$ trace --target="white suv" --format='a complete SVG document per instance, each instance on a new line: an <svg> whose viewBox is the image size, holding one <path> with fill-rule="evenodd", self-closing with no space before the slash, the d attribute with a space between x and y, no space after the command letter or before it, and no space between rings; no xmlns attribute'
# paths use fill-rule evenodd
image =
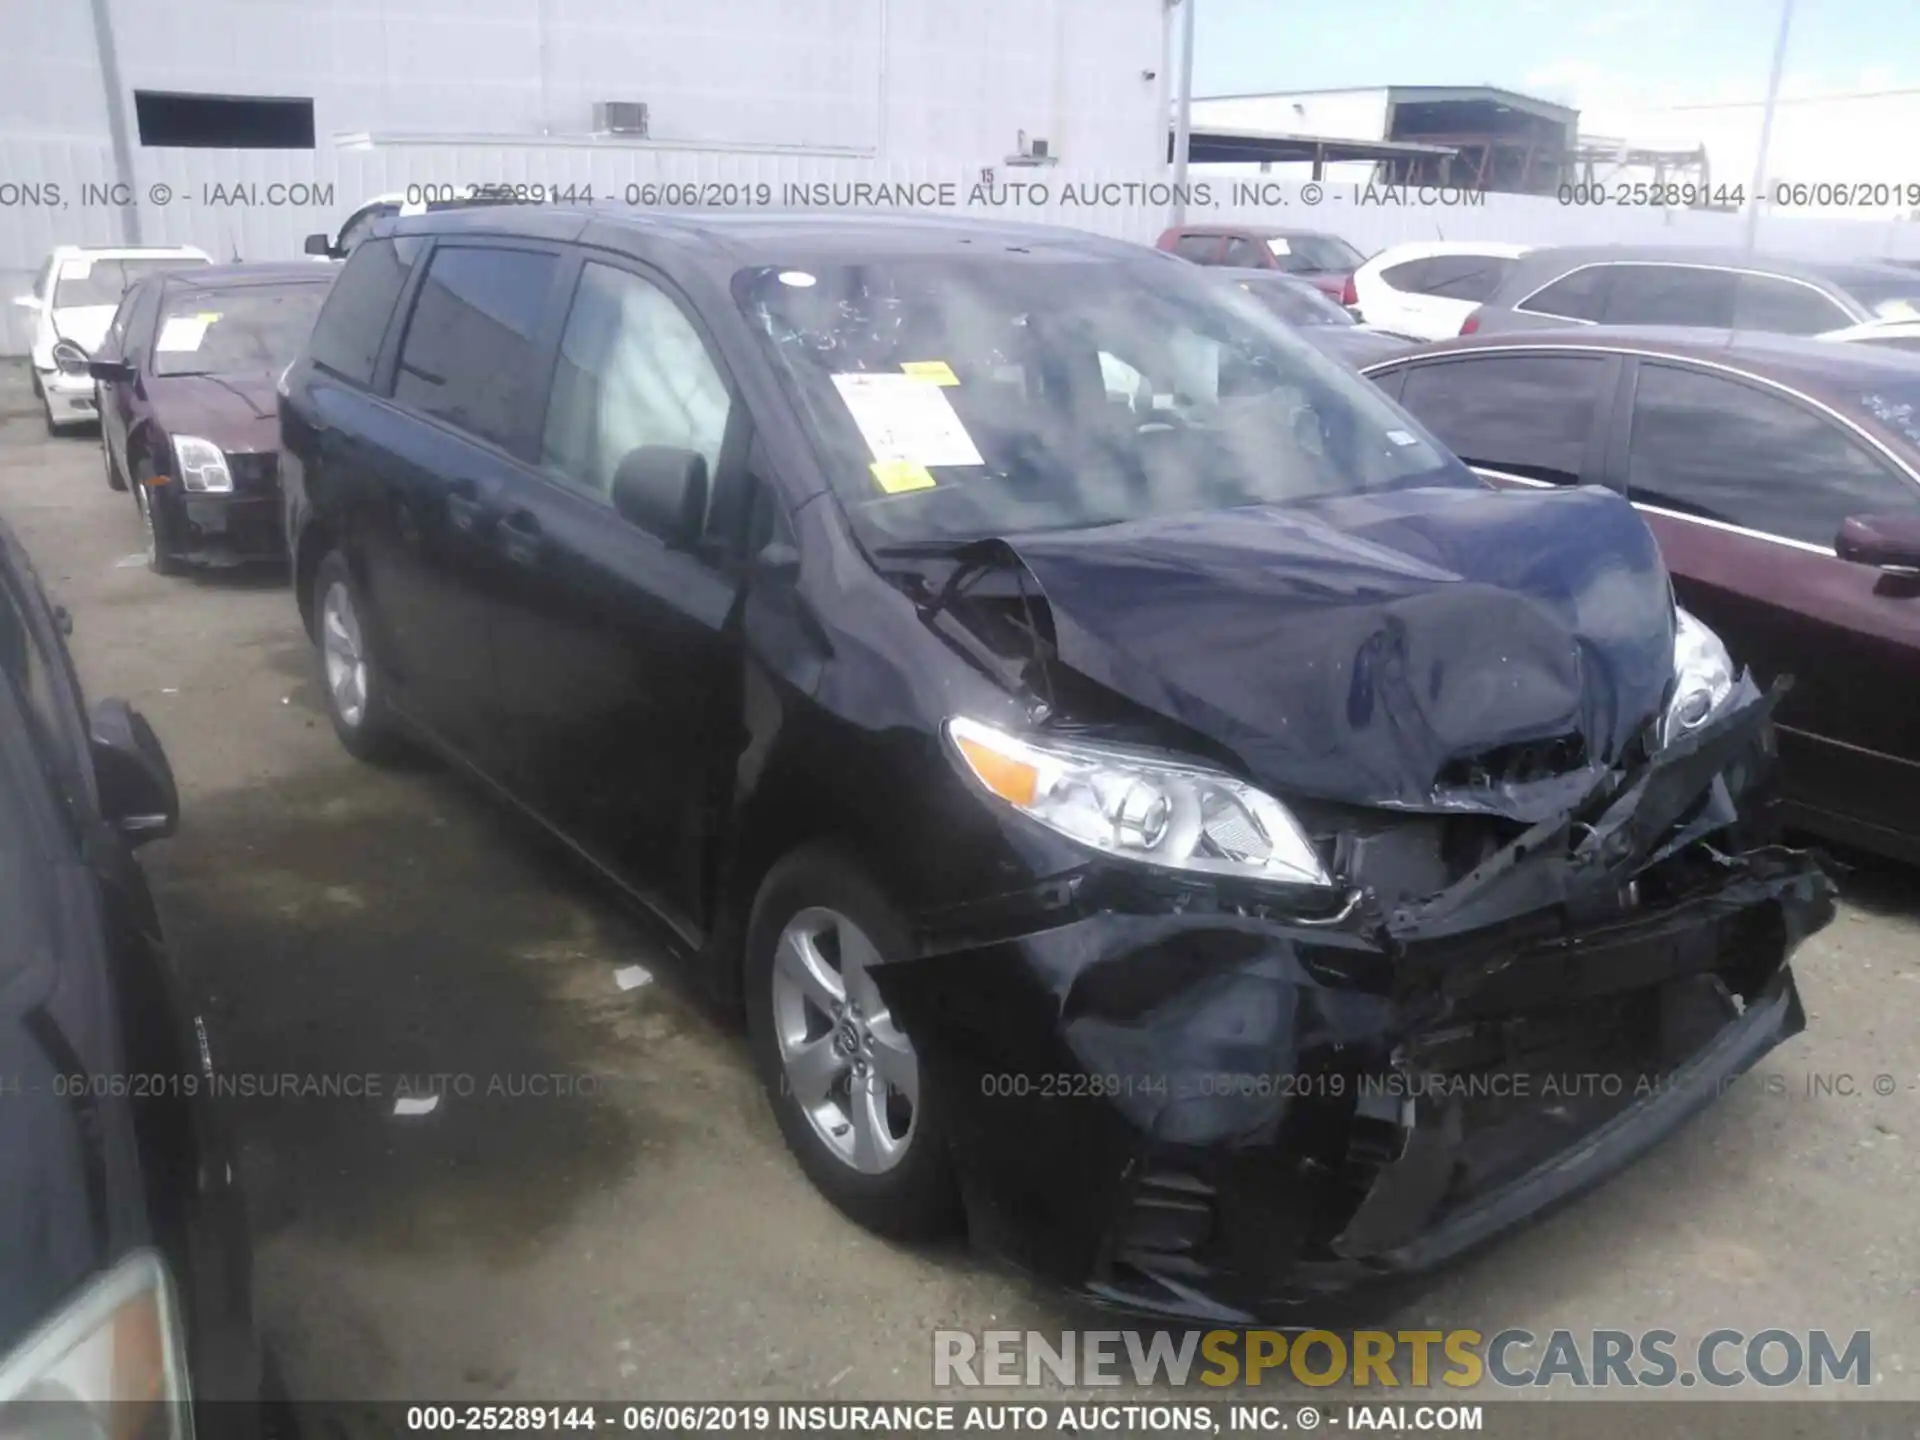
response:
<svg viewBox="0 0 1920 1440"><path fill-rule="evenodd" d="M1497 290L1512 263L1532 247L1494 241L1434 241L1395 245L1373 256L1353 275L1354 304L1367 324L1427 341L1456 336L1468 315Z"/></svg>
<svg viewBox="0 0 1920 1440"><path fill-rule="evenodd" d="M195 247L90 247L56 246L38 273L30 294L17 297L15 303L36 313L36 322L30 345L34 392L43 404L49 433L97 420L94 385L86 364L103 339L125 293L140 279L153 272L208 265L212 258Z"/></svg>

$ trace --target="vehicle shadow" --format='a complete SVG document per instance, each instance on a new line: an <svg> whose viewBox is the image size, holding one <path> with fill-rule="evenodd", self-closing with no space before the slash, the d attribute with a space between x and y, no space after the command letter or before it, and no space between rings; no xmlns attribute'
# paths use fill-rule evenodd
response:
<svg viewBox="0 0 1920 1440"><path fill-rule="evenodd" d="M1885 918L1920 920L1920 869L1880 855L1803 835L1792 835L1790 841L1810 847L1838 887L1842 899L1875 916Z"/></svg>

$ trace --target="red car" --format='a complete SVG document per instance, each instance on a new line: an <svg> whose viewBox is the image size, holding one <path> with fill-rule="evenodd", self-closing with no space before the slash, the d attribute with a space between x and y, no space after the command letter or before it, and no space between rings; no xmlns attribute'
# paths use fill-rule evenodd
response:
<svg viewBox="0 0 1920 1440"><path fill-rule="evenodd" d="M1357 304L1350 285L1352 274L1367 258L1342 238L1328 233L1274 228L1200 224L1174 227L1161 234L1156 246L1199 264L1276 270L1305 280L1345 306Z"/></svg>
<svg viewBox="0 0 1920 1440"><path fill-rule="evenodd" d="M1681 605L1722 636L1736 665L1749 665L1763 682L1784 674L1795 678L1777 713L1787 819L1815 833L1920 863L1920 358L1908 352L1773 335L1587 327L1446 341L1364 370L1444 444L1496 486L1597 485L1626 494L1660 541Z"/></svg>
<svg viewBox="0 0 1920 1440"><path fill-rule="evenodd" d="M308 263L211 266L145 278L128 291L88 369L96 382L106 476L111 489L132 492L145 531L149 566L159 574L177 574L186 563L225 564L285 558L278 483L279 438L275 382L304 344L338 267Z"/></svg>

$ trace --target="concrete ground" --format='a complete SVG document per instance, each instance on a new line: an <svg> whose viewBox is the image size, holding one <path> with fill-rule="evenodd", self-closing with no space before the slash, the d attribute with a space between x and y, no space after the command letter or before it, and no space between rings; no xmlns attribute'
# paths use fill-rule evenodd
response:
<svg viewBox="0 0 1920 1440"><path fill-rule="evenodd" d="M209 990L216 1061L236 1076L372 1077L378 1096L251 1098L232 1105L257 1232L259 1315L294 1395L319 1398L892 1399L931 1393L931 1330L1076 1326L1091 1321L958 1247L926 1253L877 1242L830 1210L789 1162L732 1022L709 1013L642 930L545 848L446 771L374 771L349 760L329 732L291 597L277 576L154 577L143 566L134 504L106 488L97 437L46 439L18 384L0 391L0 506L75 619L72 644L90 696L123 695L147 714L170 752L184 796L181 832L143 852L176 953ZM1920 959L1912 874L1873 866L1851 879L1841 918L1805 948L1799 964L1811 1028L1762 1064L1778 1084L1744 1083L1659 1151L1594 1195L1447 1274L1385 1326L1672 1329L1688 1340L1716 1327L1871 1329L1877 1396L1920 1398L1920 1162ZM429 1115L394 1115L401 1082L444 1092ZM1850 1076L1854 1094L1807 1094L1816 1076ZM653 981L623 990L615 973L638 964Z"/></svg>

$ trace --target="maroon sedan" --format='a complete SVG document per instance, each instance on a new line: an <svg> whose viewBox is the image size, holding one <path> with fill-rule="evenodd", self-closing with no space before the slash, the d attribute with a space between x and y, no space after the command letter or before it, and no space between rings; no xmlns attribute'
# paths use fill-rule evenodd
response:
<svg viewBox="0 0 1920 1440"><path fill-rule="evenodd" d="M1920 355L1772 335L1589 327L1446 341L1364 370L1442 442L1496 486L1599 485L1625 493L1659 538L1681 605L1722 636L1734 660L1765 680L1787 673L1796 682L1777 712L1789 819L1818 834L1920 862Z"/></svg>
<svg viewBox="0 0 1920 1440"><path fill-rule="evenodd" d="M149 564L157 573L176 573L184 563L228 564L285 558L278 480L279 437L276 396L277 379L302 349L338 266L307 262L207 267L148 277L128 290L89 369L96 382L106 474L113 490L132 490L146 532Z"/></svg>
<svg viewBox="0 0 1920 1440"><path fill-rule="evenodd" d="M1160 236L1156 247L1203 265L1274 270L1303 279L1343 305L1352 306L1358 303L1350 282L1353 273L1367 258L1345 240L1330 233L1226 224L1194 224L1169 229Z"/></svg>

